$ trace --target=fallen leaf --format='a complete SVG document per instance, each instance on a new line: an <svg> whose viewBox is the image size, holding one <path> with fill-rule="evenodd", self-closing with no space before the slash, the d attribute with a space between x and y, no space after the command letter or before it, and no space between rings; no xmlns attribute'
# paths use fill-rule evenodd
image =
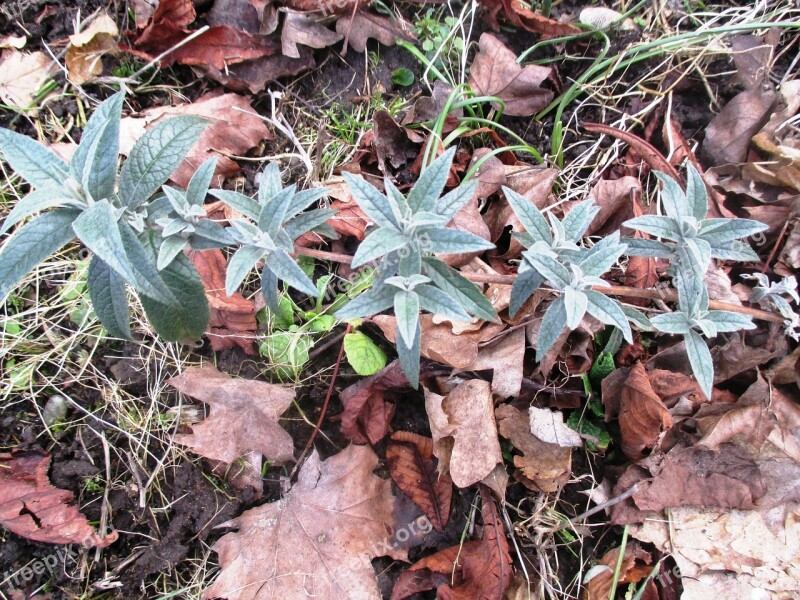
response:
<svg viewBox="0 0 800 600"><path fill-rule="evenodd" d="M53 73L52 64L52 59L41 52L26 53L13 49L3 51L0 57L0 99L7 105L21 109L27 109L32 105L35 98L44 83ZM35 116L37 112L28 110L28 114Z"/></svg>
<svg viewBox="0 0 800 600"><path fill-rule="evenodd" d="M252 600L259 598L299 598L313 597L318 600L337 600L356 597L365 600L380 600L381 596L370 559L386 555L398 560L407 560L407 549L392 542L392 534L406 523L398 524L394 516L396 500L391 491L391 482L372 474L380 462L369 446L351 446L322 462L315 450L301 468L297 482L283 499L245 511L242 515L220 526L238 530L221 536L212 548L219 556L221 570L215 582L203 594L203 599Z"/></svg>
<svg viewBox="0 0 800 600"><path fill-rule="evenodd" d="M706 128L702 151L704 158L714 166L732 163L736 164L745 162L751 139L767 122L773 108L776 96L773 92L753 91L746 90L741 92L725 105L719 114L714 117Z"/></svg>
<svg viewBox="0 0 800 600"><path fill-rule="evenodd" d="M659 396L654 392L644 366L641 362L637 362L631 369L622 387L618 419L622 438L622 448L625 454L634 461L641 458L643 450L647 448L653 448L657 443L663 431L669 429L672 425L672 417Z"/></svg>
<svg viewBox="0 0 800 600"><path fill-rule="evenodd" d="M341 432L351 441L358 444L377 444L388 432L390 424L395 412L395 403L387 401L392 398L399 398L404 390L411 390L397 359L376 374L361 380L343 390L340 395L340 400L344 407L341 417Z"/></svg>
<svg viewBox="0 0 800 600"><path fill-rule="evenodd" d="M502 463L502 455L497 432L490 384L484 380L472 379L459 384L444 397L425 389L425 404L434 443L434 453L440 461L439 471L443 474L449 472L453 481L458 487L465 488L480 481L490 474L498 463Z"/></svg>
<svg viewBox="0 0 800 600"><path fill-rule="evenodd" d="M323 25L317 16L307 13L286 9L286 13L281 31L282 54L291 58L300 58L298 44L318 49L326 47L335 43L343 38L341 34L332 31Z"/></svg>
<svg viewBox="0 0 800 600"><path fill-rule="evenodd" d="M562 412L548 409L531 406L529 409L529 427L532 434L541 441L561 447L565 448L576 447L581 447L583 443L580 435L565 424Z"/></svg>
<svg viewBox="0 0 800 600"><path fill-rule="evenodd" d="M290 389L277 385L259 381L230 377L210 365L202 367L190 367L180 375L169 380L169 384L178 391L210 405L209 416L201 422L191 426L192 434L175 434L175 441L188 447L201 456L232 465L248 453L256 452L274 464L283 464L294 459L294 448L292 438L278 423L279 418L291 404L295 393Z"/></svg>
<svg viewBox="0 0 800 600"><path fill-rule="evenodd" d="M480 0L480 4L486 6L489 11L488 24L494 31L499 31L500 27L497 21L497 16L502 12L503 16L513 25L541 35L545 38L569 36L581 31L576 27L567 23L563 23L529 10L520 0Z"/></svg>
<svg viewBox="0 0 800 600"><path fill-rule="evenodd" d="M159 0L129 0L129 6L134 10L134 18L137 29L143 29L150 20L154 13Z"/></svg>
<svg viewBox="0 0 800 600"><path fill-rule="evenodd" d="M781 357L788 353L786 338L782 336L772 337L767 341L767 336L760 340L752 338L746 332L736 332L727 335L728 342L723 345L712 347L711 352L715 368L714 379L715 385L728 380L739 374L755 368L775 358Z"/></svg>
<svg viewBox="0 0 800 600"><path fill-rule="evenodd" d="M475 361L466 370L470 371L491 369L493 373L491 387L493 394L505 398L519 396L522 387L524 360L526 341L524 328L516 328L494 341L488 343L480 348Z"/></svg>
<svg viewBox="0 0 800 600"><path fill-rule="evenodd" d="M448 548L420 560L398 576L392 592L391 600L402 600L413 594L436 588L438 598L445 600L502 600L511 584L514 576L512 562L503 524L488 488L482 487L482 508L483 530L479 541L471 541Z"/></svg>
<svg viewBox="0 0 800 600"><path fill-rule="evenodd" d="M227 261L220 249L210 249L208 250L192 250L186 253L198 271L205 288L211 314L207 334L213 350L218 351L238 346L248 354L255 354L254 343L257 327L255 302L245 299L238 291L231 296L225 294L225 281L227 266Z"/></svg>
<svg viewBox="0 0 800 600"><path fill-rule="evenodd" d="M440 476L437 472L438 462L433 454L433 442L431 438L404 431L392 433L391 440L386 447L386 458L389 474L398 486L422 511L428 518L435 529L441 530L446 526L449 519L453 483L448 473Z"/></svg>
<svg viewBox="0 0 800 600"><path fill-rule="evenodd" d="M346 38L350 46L357 52L361 53L365 52L368 39L375 39L384 45L391 46L399 39L411 42L417 41L412 32L412 27L403 20L395 20L388 17L380 16L364 10L360 10L351 15L340 17L336 24L336 30L342 37Z"/></svg>
<svg viewBox="0 0 800 600"><path fill-rule="evenodd" d="M197 168L211 156L216 155L218 159L215 175L216 182L230 177L239 172L240 166L228 155L243 155L263 141L273 139L273 135L263 120L252 108L250 99L241 95L229 93L220 94L211 92L188 104L183 104L172 107L155 107L142 112L140 116L123 118L121 124L121 152L126 155L135 142L148 128L169 117L181 115L192 115L207 118L210 122L195 145L172 176L174 182L185 188Z"/></svg>
<svg viewBox="0 0 800 600"><path fill-rule="evenodd" d="M513 456L514 466L519 470L517 478L530 489L547 493L557 493L567 482L571 474L571 449L542 441L531 433L529 417L510 405L503 405L495 410L499 433L505 438L509 439L514 447L523 454Z"/></svg>
<svg viewBox="0 0 800 600"><path fill-rule="evenodd" d="M115 530L105 535L98 534L77 507L71 504L74 498L73 492L52 487L47 475L51 456L35 450L15 453L0 453L0 525L20 536L35 541L54 544L81 544L84 548L95 547L104 548L116 541L119 535Z"/></svg>
<svg viewBox="0 0 800 600"><path fill-rule="evenodd" d="M115 22L109 15L102 13L91 22L88 27L79 33L70 36L70 44L67 49L65 57L65 63L70 81L77 85L82 85L94 79L103 73L104 65L101 57L106 54L115 54L119 49L116 41L119 31Z"/></svg>
<svg viewBox="0 0 800 600"><path fill-rule="evenodd" d="M553 99L553 92L541 87L542 82L551 76L552 68L533 65L522 67L516 61L516 56L493 35L484 32L479 41L480 49L471 66L470 85L477 95L499 97L505 104L504 114L511 116L530 116L544 108Z"/></svg>
<svg viewBox="0 0 800 600"><path fill-rule="evenodd" d="M642 549L640 545L633 541L626 545L621 563L619 561L620 547L615 548L607 552L589 572L584 580L586 587L582 596L583 600L609 600L612 584L619 564L617 579L619 584L637 583L649 576L653 568L653 560L651 554ZM655 587L655 582L651 579L647 585L652 587L651 594L643 597L656 599L659 597Z"/></svg>
<svg viewBox="0 0 800 600"><path fill-rule="evenodd" d="M10 34L0 38L0 49L7 49L11 48L15 49L20 50L25 47L27 42L27 38L19 35Z"/></svg>
<svg viewBox="0 0 800 600"><path fill-rule="evenodd" d="M623 222L635 216L635 207L641 194L641 183L636 177L625 176L614 180L600 179L592 189L589 196L600 209L591 224L585 235L590 236L600 234L608 234L619 229Z"/></svg>
<svg viewBox="0 0 800 600"><path fill-rule="evenodd" d="M419 153L418 147L410 141L405 129L397 123L387 110L379 110L373 114L373 144L378 161L378 166L381 171L388 176L391 172L386 165L387 161L392 167L396 169L405 164L410 160L415 158Z"/></svg>

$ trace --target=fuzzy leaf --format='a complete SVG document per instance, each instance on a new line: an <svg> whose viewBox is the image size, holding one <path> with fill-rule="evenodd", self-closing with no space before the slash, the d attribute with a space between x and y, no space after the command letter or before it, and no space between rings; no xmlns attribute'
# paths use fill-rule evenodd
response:
<svg viewBox="0 0 800 600"><path fill-rule="evenodd" d="M71 200L70 194L62 188L47 187L37 189L32 191L15 204L0 228L0 235L4 234L14 225L20 222L33 214L63 205Z"/></svg>
<svg viewBox="0 0 800 600"><path fill-rule="evenodd" d="M744 329L747 330L755 329L756 325L752 322L752 317L742 314L729 311L715 310L711 310L703 317L707 320L713 322L718 332L731 332Z"/></svg>
<svg viewBox="0 0 800 600"><path fill-rule="evenodd" d="M375 187L370 184L361 176L356 176L344 171L343 176L349 188L360 208L380 227L392 229L399 233L401 228L400 224L390 205L388 198L379 192Z"/></svg>
<svg viewBox="0 0 800 600"><path fill-rule="evenodd" d="M239 248L231 257L228 263L226 275L226 295L231 296L234 294L255 265L267 252L262 248L251 245L246 245Z"/></svg>
<svg viewBox="0 0 800 600"><path fill-rule="evenodd" d="M577 241L581 239L591 224L594 218L600 211L600 207L595 205L592 199L578 203L561 221L567 240Z"/></svg>
<svg viewBox="0 0 800 600"><path fill-rule="evenodd" d="M541 361L546 353L558 338L565 326L567 319L563 296L558 296L550 305L547 309L543 318L538 335L538 342L536 350L536 358L537 362Z"/></svg>
<svg viewBox="0 0 800 600"><path fill-rule="evenodd" d="M94 111L85 128L79 145L70 163L70 170L74 179L79 182L94 200L99 200L113 196L115 190L119 149L120 124L122 107L125 96L124 92L119 92L106 100Z"/></svg>
<svg viewBox="0 0 800 600"><path fill-rule="evenodd" d="M124 339L132 339L130 324L129 304L124 280L112 269L95 255L89 265L87 276L87 285L93 308L101 323L112 336Z"/></svg>
<svg viewBox="0 0 800 600"><path fill-rule="evenodd" d="M336 317L344 320L360 317L367 317L372 316L393 306L396 289L391 286L383 286L379 288L373 288L359 295L335 313Z"/></svg>
<svg viewBox="0 0 800 600"><path fill-rule="evenodd" d="M445 218L446 222L453 218L458 211L465 206L468 201L475 195L478 187L478 183L475 179L468 182L464 182L439 199L434 209L435 213Z"/></svg>
<svg viewBox="0 0 800 600"><path fill-rule="evenodd" d="M690 210L690 215L695 217L699 221L705 219L708 211L708 196L706 187L701 175L690 162L687 167L687 178L686 197Z"/></svg>
<svg viewBox="0 0 800 600"><path fill-rule="evenodd" d="M297 192L290 200L285 219L291 219L307 208L316 201L325 196L330 191L326 188L313 188Z"/></svg>
<svg viewBox="0 0 800 600"><path fill-rule="evenodd" d="M528 234L532 237L533 241L544 241L549 245L552 241L552 236L550 227L544 216L532 201L528 199L507 187L503 186L502 189L507 201L514 211Z"/></svg>
<svg viewBox="0 0 800 600"><path fill-rule="evenodd" d="M712 356L705 341L698 333L691 330L684 336L685 345L690 364L696 379L707 398L712 398L714 370Z"/></svg>
<svg viewBox="0 0 800 600"><path fill-rule="evenodd" d="M679 220L685 216L689 216L691 211L686 196L678 183L673 179L664 173L660 172L655 172L655 174L662 183L663 187L661 195L661 201L664 212L667 216Z"/></svg>
<svg viewBox="0 0 800 600"><path fill-rule="evenodd" d="M644 215L625 221L622 225L629 228L635 229L654 236L669 239L674 241L678 241L682 239L682 235L676 223L672 218L654 215Z"/></svg>
<svg viewBox="0 0 800 600"><path fill-rule="evenodd" d="M403 371L411 387L415 389L419 387L420 356L421 328L417 319L416 328L412 345L407 346L402 337L398 337L396 346L398 354L398 358Z"/></svg>
<svg viewBox="0 0 800 600"><path fill-rule="evenodd" d="M461 306L470 313L483 320L492 321L498 317L494 308L474 283L466 279L456 270L450 267L435 257L425 257L424 262L425 273L437 287L457 300Z"/></svg>
<svg viewBox="0 0 800 600"><path fill-rule="evenodd" d="M535 270L531 268L519 273L512 286L509 307L509 315L513 318L519 310L524 304L543 283L543 277Z"/></svg>
<svg viewBox="0 0 800 600"><path fill-rule="evenodd" d="M633 343L632 332L626 316L622 308L618 302L602 293L591 290L586 290L585 293L588 299L587 311L594 317L605 324L614 326L621 331L625 340L629 343Z"/></svg>
<svg viewBox="0 0 800 600"><path fill-rule="evenodd" d="M615 264L626 249L626 245L619 243L619 231L601 240L590 249L584 253L578 263L585 275L592 276L599 276L605 273Z"/></svg>
<svg viewBox="0 0 800 600"><path fill-rule="evenodd" d="M210 187L216 168L218 162L217 157L211 157L201 164L192 176L186 188L186 197L188 204L196 206L203 206Z"/></svg>
<svg viewBox="0 0 800 600"><path fill-rule="evenodd" d="M370 233L359 245L351 264L354 268L376 259L402 247L409 242L409 238L404 234L390 228L383 227Z"/></svg>
<svg viewBox="0 0 800 600"><path fill-rule="evenodd" d="M7 129L0 128L0 151L13 170L35 188L56 187L61 187L69 172L67 164L53 152L32 139Z"/></svg>
<svg viewBox="0 0 800 600"><path fill-rule="evenodd" d="M336 214L337 210L327 209L316 209L298 215L290 219L284 226L284 230L291 240L295 240L303 234L319 226Z"/></svg>
<svg viewBox="0 0 800 600"><path fill-rule="evenodd" d="M456 147L451 147L426 168L422 172L414 186L407 196L407 202L413 213L425 211L434 212L449 175L451 165L456 151Z"/></svg>
<svg viewBox="0 0 800 600"><path fill-rule="evenodd" d="M173 261L174 258L188 246L188 239L172 236L163 239L159 251L157 261L157 269L162 270Z"/></svg>
<svg viewBox="0 0 800 600"><path fill-rule="evenodd" d="M636 256L654 258L670 258L673 254L672 248L660 241L647 238L623 238L627 247L625 253L630 256Z"/></svg>
<svg viewBox="0 0 800 600"><path fill-rule="evenodd" d="M218 223L204 218L195 223L195 238L200 237L210 241L214 242L213 247L220 245L224 246L233 245L235 241L227 230ZM207 245L204 249L208 249Z"/></svg>
<svg viewBox="0 0 800 600"><path fill-rule="evenodd" d="M247 196L238 192L216 189L211 189L209 194L225 203L227 205L253 221L257 221L261 211L261 207L258 202Z"/></svg>
<svg viewBox="0 0 800 600"><path fill-rule="evenodd" d="M469 232L452 229L442 228L425 229L420 235L420 240L421 246L424 251L433 253L454 254L483 251L494 248L494 244L476 235Z"/></svg>
<svg viewBox="0 0 800 600"><path fill-rule="evenodd" d="M413 289L419 297L419 301L422 308L430 312L449 319L461 321L470 322L472 317L460 306L456 300L444 292L431 285L422 284Z"/></svg>
<svg viewBox="0 0 800 600"><path fill-rule="evenodd" d="M559 289L563 289L569 285L570 281L570 274L565 267L553 258L545 255L535 253L531 251L524 251L523 256L530 266L540 273L549 282Z"/></svg>
<svg viewBox="0 0 800 600"><path fill-rule="evenodd" d="M281 308L278 286L278 278L269 268L266 263L262 269L261 278L261 292L267 306L273 313L278 314Z"/></svg>
<svg viewBox="0 0 800 600"><path fill-rule="evenodd" d="M711 257L722 260L745 261L759 261L759 256L745 241L739 240L735 240L730 242L711 245Z"/></svg>
<svg viewBox="0 0 800 600"><path fill-rule="evenodd" d="M293 185L280 191L263 206L259 214L258 223L260 229L274 238L280 229L286 217L292 197L295 195L296 186Z"/></svg>
<svg viewBox="0 0 800 600"><path fill-rule="evenodd" d="M571 286L567 286L564 290L563 297L566 316L566 325L571 331L577 328L586 312L588 305L588 298L584 292L576 289Z"/></svg>
<svg viewBox="0 0 800 600"><path fill-rule="evenodd" d="M394 300L394 307L398 333L403 342L410 348L413 343L414 333L419 324L420 301L418 295L414 292L404 290L400 290L395 293Z"/></svg>
<svg viewBox="0 0 800 600"><path fill-rule="evenodd" d="M716 245L722 244L750 236L768 229L766 224L754 220L744 219L713 218L704 220L700 224L698 237L708 242L712 247Z"/></svg>
<svg viewBox="0 0 800 600"><path fill-rule="evenodd" d="M268 254L266 262L270 269L277 277L296 289L312 297L317 297L319 292L313 282L287 253L282 250L276 250Z"/></svg>
<svg viewBox="0 0 800 600"><path fill-rule="evenodd" d="M651 324L660 332L671 334L687 334L690 330L690 323L685 313L678 311L677 312L660 314L655 316L650 319Z"/></svg>

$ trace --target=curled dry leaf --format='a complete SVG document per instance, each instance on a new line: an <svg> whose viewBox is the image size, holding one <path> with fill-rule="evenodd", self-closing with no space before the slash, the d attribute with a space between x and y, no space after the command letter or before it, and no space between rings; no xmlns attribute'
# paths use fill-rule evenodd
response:
<svg viewBox="0 0 800 600"><path fill-rule="evenodd" d="M496 96L505 103L504 113L510 116L531 116L546 106L553 99L553 92L540 86L552 74L550 68L533 65L522 67L516 61L516 56L493 35L484 32L479 41L480 49L471 67L470 84L477 95Z"/></svg>
<svg viewBox="0 0 800 600"><path fill-rule="evenodd" d="M440 461L440 473L450 473L453 481L458 487L465 488L482 480L490 474L498 463L503 463L494 414L493 400L489 383L482 380L474 379L459 384L445 397L425 389L425 404L434 443L434 453Z"/></svg>
<svg viewBox="0 0 800 600"><path fill-rule="evenodd" d="M340 416L342 433L351 441L358 444L377 444L388 432L390 424L395 412L395 404L386 400L391 396L397 396L402 389L410 390L407 380L397 359L376 374L361 380L343 390L340 395L344 410Z"/></svg>
<svg viewBox="0 0 800 600"><path fill-rule="evenodd" d="M53 487L47 477L50 456L40 452L30 451L15 453L0 453L0 524L21 537L40 542L56 544L80 544L85 547L106 547L117 540L118 534L115 530L105 535L98 535L85 517L72 503L74 496L72 492Z"/></svg>
<svg viewBox="0 0 800 600"><path fill-rule="evenodd" d="M65 63L70 81L78 86L90 81L103 73L103 55L116 53L118 49L116 39L119 33L116 23L109 15L103 13L93 20L86 29L77 34L70 36L70 43L65 55Z"/></svg>
<svg viewBox="0 0 800 600"><path fill-rule="evenodd" d="M584 580L586 586L582 596L583 600L609 600L612 584L619 559L620 548L618 547L607 552L587 574ZM648 577L653 568L653 559L650 553L646 552L637 542L633 541L627 544L620 565L618 580L618 584L637 583ZM645 599L655 599L659 598L654 581L650 580L647 584L649 590L645 591Z"/></svg>
<svg viewBox="0 0 800 600"><path fill-rule="evenodd" d="M189 115L207 118L210 122L193 148L172 176L174 182L185 188L197 168L211 156L216 155L218 159L215 175L215 181L233 176L241 167L227 155L243 155L265 140L273 139L273 135L263 120L253 109L247 97L231 93L220 94L212 92L198 98L195 102L171 107L157 107L146 110L138 117L125 117L121 123L121 152L126 155L135 142L149 128L159 122L172 116Z"/></svg>
<svg viewBox="0 0 800 600"><path fill-rule="evenodd" d="M622 387L619 412L618 418L622 437L622 448L626 455L633 460L640 458L645 448L653 448L657 443L662 432L672 426L672 417L659 396L654 392L644 366L641 362L637 362L631 369Z"/></svg>
<svg viewBox="0 0 800 600"><path fill-rule="evenodd" d="M531 433L529 417L510 405L504 405L495 410L499 433L505 438L509 439L514 447L521 452L522 456L517 455L513 457L514 466L519 470L516 474L517 479L530 489L547 493L555 493L568 481L571 473L571 449L542 441Z"/></svg>
<svg viewBox="0 0 800 600"><path fill-rule="evenodd" d="M392 600L402 600L413 594L433 589L437 589L437 598L445 600L502 600L511 584L514 576L511 556L502 521L489 491L485 486L481 486L483 527L480 539L451 547L424 558L402 573L395 583L391 596Z"/></svg>
<svg viewBox="0 0 800 600"><path fill-rule="evenodd" d="M219 556L221 571L213 585L204 592L203 599L252 600L259 598L283 598L290 599L312 597L318 600L337 600L356 597L365 600L380 600L381 596L370 559L386 555L398 560L407 560L407 550L391 543L391 534L408 523L398 523L395 518L396 500L392 493L390 480L383 480L372 473L380 461L368 446L350 446L323 462L315 450L300 470L297 482L283 499L248 510L238 517L220 526L237 529L221 537L212 548Z"/></svg>
<svg viewBox="0 0 800 600"><path fill-rule="evenodd" d="M169 380L169 384L180 392L211 405L209 416L201 422L192 425L192 433L175 435L175 441L187 446L202 456L231 465L253 451L273 463L282 464L294 459L293 438L277 424L280 417L292 403L294 392L281 386L264 382L231 377L209 366L188 368L180 375Z"/></svg>
<svg viewBox="0 0 800 600"><path fill-rule="evenodd" d="M491 388L494 394L503 398L518 396L522 388L524 358L526 346L526 341L524 328L515 328L498 339L480 347L476 359L466 370L480 370L491 369L493 373Z"/></svg>
<svg viewBox="0 0 800 600"><path fill-rule="evenodd" d="M255 354L254 343L257 328L256 307L254 302L245 298L238 291L231 296L225 294L225 282L227 266L227 260L219 248L207 250L191 250L186 253L197 270L203 282L210 310L209 330L206 332L213 350L218 351L238 346L248 354Z"/></svg>
<svg viewBox="0 0 800 600"><path fill-rule="evenodd" d="M433 453L433 442L431 438L403 431L393 433L386 449L386 458L389 474L398 486L426 515L435 529L441 530L446 526L449 519L453 483L449 474L439 475L437 471L438 462Z"/></svg>
<svg viewBox="0 0 800 600"><path fill-rule="evenodd" d="M555 445L563 448L580 447L583 445L582 437L576 431L568 427L564 422L564 418L563 413L557 410L553 410L531 406L529 410L529 421L530 433L541 441L546 443Z"/></svg>
<svg viewBox="0 0 800 600"><path fill-rule="evenodd" d="M480 4L485 5L489 12L488 19L490 27L495 31L499 31L500 27L497 21L498 14L502 13L503 17L513 25L541 35L546 38L573 35L581 30L572 25L560 22L529 10L520 0L480 0Z"/></svg>

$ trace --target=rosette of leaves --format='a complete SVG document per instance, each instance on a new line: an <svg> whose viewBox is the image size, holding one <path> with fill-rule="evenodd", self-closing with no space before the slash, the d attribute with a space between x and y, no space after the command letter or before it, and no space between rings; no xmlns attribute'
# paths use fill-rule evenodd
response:
<svg viewBox="0 0 800 600"><path fill-rule="evenodd" d="M394 309L398 334L396 341L399 360L410 383L416 388L419 378L420 346L421 331L418 318L421 309L452 319L469 321L472 315L485 320L494 320L497 316L494 308L475 285L439 259L434 254L453 254L484 251L495 246L472 233L446 228L447 223L474 195L477 183L473 181L462 184L442 197L456 148L451 148L424 170L406 197L386 178L384 183L387 194L383 194L361 177L345 173L344 177L357 203L376 225L359 245L351 265L356 267L371 263L377 267L377 278L371 289L357 297L334 315L344 319L371 316L390 308Z"/></svg>
<svg viewBox="0 0 800 600"><path fill-rule="evenodd" d="M149 319L159 333L169 341L200 337L207 327L209 312L202 283L190 261L181 254L160 272L156 264L160 236L144 225L151 198L169 178L199 137L208 121L192 116L176 117L155 125L139 139L118 171L120 123L124 94L119 92L102 103L87 122L80 144L69 164L35 141L9 130L0 129L0 152L14 171L31 185L32 191L17 203L0 228L2 234L33 216L28 222L18 228L0 250L0 302L39 263L77 237L93 254L88 273L88 290L96 315L112 335L130 339L130 319L126 283L137 291Z"/></svg>
<svg viewBox="0 0 800 600"><path fill-rule="evenodd" d="M764 273L741 274L742 278L756 281L758 285L754 286L749 298L750 303L756 303L765 308L777 310L785 319L786 335L795 340L800 339L800 317L794 310L784 295L788 296L796 304L800 304L800 297L797 291L797 282L794 276L783 277L781 281L771 283Z"/></svg>
<svg viewBox="0 0 800 600"><path fill-rule="evenodd" d="M298 191L295 184L283 189L278 164L269 163L262 174L256 199L234 191L212 189L211 194L242 214L246 218L233 220L230 234L240 246L229 260L226 277L226 293L231 296L239 287L256 264L263 260L264 264L261 271L261 290L267 305L274 313L279 311L279 297L278 282L280 281L312 297L317 297L320 291L291 256L294 251L294 243L302 235L312 230L330 237L336 237L335 231L324 223L337 212L330 209L318 209L302 212L326 194L328 189L320 188Z"/></svg>

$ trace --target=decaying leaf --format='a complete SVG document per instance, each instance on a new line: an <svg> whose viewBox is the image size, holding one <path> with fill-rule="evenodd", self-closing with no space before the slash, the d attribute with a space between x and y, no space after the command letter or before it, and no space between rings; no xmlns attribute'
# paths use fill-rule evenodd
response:
<svg viewBox="0 0 800 600"><path fill-rule="evenodd" d="M425 389L425 404L434 443L434 453L440 461L439 473L450 473L453 481L458 487L464 488L482 480L490 474L498 463L503 463L494 414L493 400L489 383L482 380L474 379L459 384L445 397Z"/></svg>
<svg viewBox="0 0 800 600"><path fill-rule="evenodd" d="M333 44L342 39L342 35L332 31L323 25L315 15L287 9L281 32L282 53L286 56L292 58L300 58L298 44L320 49Z"/></svg>
<svg viewBox="0 0 800 600"><path fill-rule="evenodd" d="M228 297L225 292L225 282L227 261L220 249L210 249L208 250L192 250L187 253L203 281L210 310L209 328L206 334L214 350L218 351L238 346L248 354L255 354L254 343L257 328L256 307L254 302L245 298L238 292Z"/></svg>
<svg viewBox="0 0 800 600"><path fill-rule="evenodd" d="M351 441L358 444L377 444L388 432L390 424L395 412L395 403L387 401L391 396L399 396L403 390L410 390L407 379L397 359L376 374L361 380L343 390L339 396L345 410L341 414L341 431Z"/></svg>
<svg viewBox="0 0 800 600"><path fill-rule="evenodd" d="M475 361L466 370L480 370L491 369L493 373L491 387L494 394L503 398L518 396L522 386L524 360L526 341L524 328L516 328L498 339L480 347Z"/></svg>
<svg viewBox="0 0 800 600"><path fill-rule="evenodd" d="M380 600L381 596L370 559L386 554L397 560L407 560L407 550L393 544L392 534L407 523L397 523L394 515L396 500L391 491L391 482L373 474L379 459L368 446L350 446L323 462L315 450L300 470L297 482L283 499L251 509L221 526L238 530L221 537L212 548L219 554L221 572L211 587L204 592L203 599L252 600L259 598L284 598L288 599L312 597L319 600L337 600L356 597L365 600Z"/></svg>
<svg viewBox="0 0 800 600"><path fill-rule="evenodd" d="M752 137L762 128L769 118L775 101L775 94L771 92L745 90L728 102L719 114L712 119L705 131L705 137L702 149L703 156L714 166L732 163L737 164L745 161Z"/></svg>
<svg viewBox="0 0 800 600"><path fill-rule="evenodd" d="M514 465L518 470L517 477L527 488L546 493L555 493L568 481L571 474L571 449L542 441L531 433L529 417L510 405L504 405L495 410L499 433L505 438L509 439L515 448L522 452L522 456L514 455Z"/></svg>
<svg viewBox="0 0 800 600"><path fill-rule="evenodd" d="M365 52L368 39L375 39L384 45L393 46L399 38L406 41L417 41L411 30L411 26L402 20L398 21L363 10L359 10L353 14L341 17L336 24L337 33L346 38L354 50L361 53Z"/></svg>
<svg viewBox="0 0 800 600"><path fill-rule="evenodd" d="M672 425L672 417L659 396L654 392L642 362L637 362L631 369L622 387L619 412L618 418L622 437L622 448L626 455L633 460L640 458L645 448L653 448L664 430L669 429Z"/></svg>
<svg viewBox="0 0 800 600"><path fill-rule="evenodd" d="M546 106L553 99L553 92L540 86L551 74L550 68L533 65L522 67L516 61L514 54L493 35L484 32L479 40L480 49L471 67L470 84L477 95L496 96L505 102L504 113L511 116L531 116Z"/></svg>
<svg viewBox="0 0 800 600"><path fill-rule="evenodd" d="M448 548L420 560L400 575L395 584L391 595L392 600L401 600L413 594L433 589L437 589L437 597L446 600L502 600L514 577L512 562L502 521L487 487L481 486L483 527L480 539Z"/></svg>
<svg viewBox="0 0 800 600"><path fill-rule="evenodd" d="M35 541L54 544L80 544L84 547L106 547L117 540L118 533L113 531L105 535L98 534L77 507L71 504L74 498L73 492L53 487L47 477L51 456L40 452L28 451L16 453L0 453L0 524L19 536Z"/></svg>
<svg viewBox="0 0 800 600"><path fill-rule="evenodd" d="M26 53L13 49L3 51L0 55L0 99L7 105L21 109L26 109L30 107L42 85L52 74L52 60L41 52ZM35 116L35 112L27 112Z"/></svg>
<svg viewBox="0 0 800 600"><path fill-rule="evenodd" d="M442 530L447 524L449 517L453 483L449 474L440 475L437 471L438 462L433 454L433 442L431 438L403 431L393 433L386 449L386 460L390 475L398 486L426 515L435 529Z"/></svg>
<svg viewBox="0 0 800 600"><path fill-rule="evenodd" d="M560 22L529 10L520 0L481 0L480 4L486 6L489 11L488 19L490 27L495 31L499 31L500 27L497 21L498 14L502 13L503 17L513 25L541 35L546 38L571 35L581 30L570 24Z"/></svg>
<svg viewBox="0 0 800 600"><path fill-rule="evenodd" d="M530 432L541 441L546 443L551 444L564 448L579 447L583 445L583 441L578 433L567 426L564 422L564 417L563 413L557 410L553 410L531 406L529 410Z"/></svg>
<svg viewBox="0 0 800 600"><path fill-rule="evenodd" d="M119 33L116 23L109 15L103 13L93 20L88 27L79 33L70 36L70 44L66 51L65 60L67 71L70 81L77 85L81 85L92 80L103 73L103 55L116 53L118 49L116 39Z"/></svg>
<svg viewBox="0 0 800 600"><path fill-rule="evenodd" d="M584 580L586 587L582 596L583 600L609 600L612 584L619 559L620 548L618 547L607 552L587 574ZM627 543L620 565L618 579L618 584L637 583L648 576L653 568L653 557L634 541ZM647 599L658 597L654 581L650 580L647 585L651 588L643 597Z"/></svg>
<svg viewBox="0 0 800 600"><path fill-rule="evenodd" d="M280 464L293 460L294 450L292 438L278 423L279 418L292 403L294 392L281 386L264 382L230 377L210 365L202 367L190 367L180 375L169 380L169 384L179 391L211 406L209 416L201 422L192 425L192 434L176 434L175 441L189 447L195 452L207 458L232 465L251 452L257 453L273 463Z"/></svg>

